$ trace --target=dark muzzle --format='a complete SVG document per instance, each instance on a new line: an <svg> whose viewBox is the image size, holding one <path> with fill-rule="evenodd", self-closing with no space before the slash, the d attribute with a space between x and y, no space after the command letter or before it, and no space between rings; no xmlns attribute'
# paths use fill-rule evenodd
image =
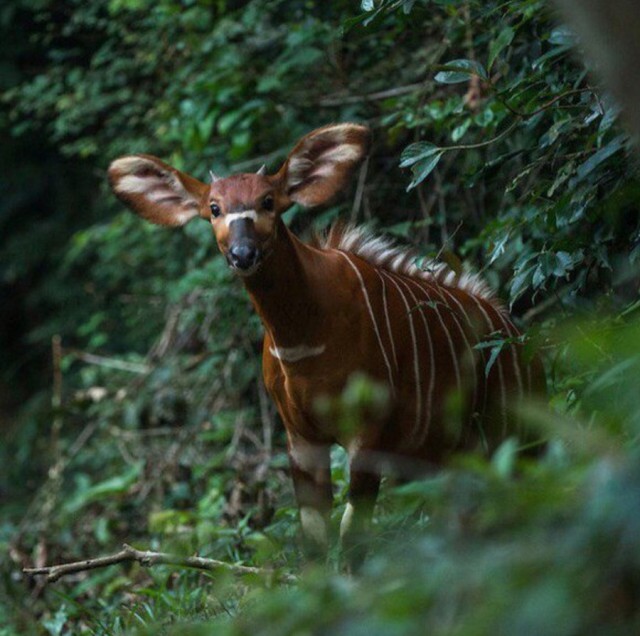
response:
<svg viewBox="0 0 640 636"><path fill-rule="evenodd" d="M259 249L255 243L247 241L243 241L234 244L229 250L229 261L233 267L243 270L247 270L256 265L259 259Z"/></svg>

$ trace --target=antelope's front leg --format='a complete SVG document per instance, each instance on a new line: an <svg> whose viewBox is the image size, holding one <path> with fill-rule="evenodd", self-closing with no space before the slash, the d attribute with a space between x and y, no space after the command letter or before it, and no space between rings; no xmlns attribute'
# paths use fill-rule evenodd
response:
<svg viewBox="0 0 640 636"><path fill-rule="evenodd" d="M303 536L303 542L305 553L312 558L318 558L326 556L329 543L330 518L333 500L330 467L330 446L313 444L299 437L288 436L288 450L295 495L299 509Z"/></svg>
<svg viewBox="0 0 640 636"><path fill-rule="evenodd" d="M343 562L349 572L357 571L363 563L367 551L366 538L378 493L381 479L380 475L371 464L371 457L367 458L366 451L360 451L352 457L350 464L350 480L348 502L340 524L340 538Z"/></svg>

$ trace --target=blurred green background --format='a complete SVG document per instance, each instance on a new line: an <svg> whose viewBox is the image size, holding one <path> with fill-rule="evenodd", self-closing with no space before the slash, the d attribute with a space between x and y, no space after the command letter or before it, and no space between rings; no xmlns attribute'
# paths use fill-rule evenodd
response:
<svg viewBox="0 0 640 636"><path fill-rule="evenodd" d="M638 261L640 257L637 164L613 100L589 73L574 35L542 0L261 0L95 0L5 0L0 8L0 426L0 635L17 634L407 634L640 634L640 529ZM339 574L333 554L329 568L311 568L299 557L297 516L286 466L282 429L259 378L261 328L240 283L228 273L205 222L172 231L147 225L123 209L106 187L107 163L120 154L148 151L203 180L211 169L222 175L266 167L274 172L297 138L319 125L342 121L366 122L374 132L373 152L356 188L330 209L289 211L286 222L302 236L339 217L372 226L458 266L463 263L481 271L546 358L551 410L532 408L529 416L551 440L546 455L534 464L519 458L512 439L490 460L462 456L435 477L408 485L385 484L376 513L369 563L355 580ZM22 575L21 568L115 552L125 540L137 547L200 555L301 574L300 584L286 585L166 567L119 566L75 575L50 586ZM337 449L332 463L340 519L347 480L344 455ZM343 408L357 414L371 393L356 383L346 393Z"/></svg>

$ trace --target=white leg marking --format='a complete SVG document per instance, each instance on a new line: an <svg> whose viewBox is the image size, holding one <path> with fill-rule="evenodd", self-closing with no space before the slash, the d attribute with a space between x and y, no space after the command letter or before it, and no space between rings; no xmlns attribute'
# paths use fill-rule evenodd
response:
<svg viewBox="0 0 640 636"><path fill-rule="evenodd" d="M303 359L320 355L325 351L326 347L324 344L316 347L312 347L304 345L300 345L295 347L270 347L269 350L272 356L284 362L288 362L292 363Z"/></svg>
<svg viewBox="0 0 640 636"><path fill-rule="evenodd" d="M303 506L300 510L300 516L303 533L308 537L312 539L317 543L324 546L328 545L328 538L327 525L323 516L318 510L309 506Z"/></svg>
<svg viewBox="0 0 640 636"><path fill-rule="evenodd" d="M351 527L353 519L354 511L354 507L351 502L348 502L342 517L340 525L340 538L342 539L349 531Z"/></svg>
<svg viewBox="0 0 640 636"><path fill-rule="evenodd" d="M360 272L349 256L344 252L337 250L335 251L344 258L357 275L363 294L367 308L373 324L374 329L379 345L382 354L388 371L389 381L391 389L395 394L395 388L391 366L386 352L383 345L377 323L364 282L363 278Z"/></svg>
<svg viewBox="0 0 640 636"><path fill-rule="evenodd" d="M297 436L288 435L289 443L289 453L296 466L303 471L311 476L316 477L324 468L326 464L327 446L311 444L302 438Z"/></svg>
<svg viewBox="0 0 640 636"><path fill-rule="evenodd" d="M246 211L228 214L224 216L225 223L228 228L231 224L231 223L237 220L246 218L254 221L254 224L257 220L257 212L254 210L246 210Z"/></svg>
<svg viewBox="0 0 640 636"><path fill-rule="evenodd" d="M405 306L407 313L412 341L415 379L416 393L416 417L414 429L411 436L412 441L419 430L422 416L422 395L416 335L413 320L413 313L409 304L405 296L393 276L382 269L382 274L390 280L397 290L401 297Z"/></svg>

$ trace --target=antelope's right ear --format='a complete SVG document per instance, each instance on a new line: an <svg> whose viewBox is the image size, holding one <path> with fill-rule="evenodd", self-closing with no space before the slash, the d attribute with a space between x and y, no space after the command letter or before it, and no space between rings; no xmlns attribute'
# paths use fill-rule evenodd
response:
<svg viewBox="0 0 640 636"><path fill-rule="evenodd" d="M327 203L340 191L344 188L355 169L368 153L370 142L370 132L368 128L359 124L345 123L328 125L313 131L301 139L290 153L285 163L276 176L283 185L289 199L304 206L311 207Z"/></svg>
<svg viewBox="0 0 640 636"><path fill-rule="evenodd" d="M115 195L136 213L151 222L159 225L174 226L183 225L196 216L208 217L208 200L209 186L172 167L153 156L141 154L121 157L113 161L108 170L110 185Z"/></svg>

